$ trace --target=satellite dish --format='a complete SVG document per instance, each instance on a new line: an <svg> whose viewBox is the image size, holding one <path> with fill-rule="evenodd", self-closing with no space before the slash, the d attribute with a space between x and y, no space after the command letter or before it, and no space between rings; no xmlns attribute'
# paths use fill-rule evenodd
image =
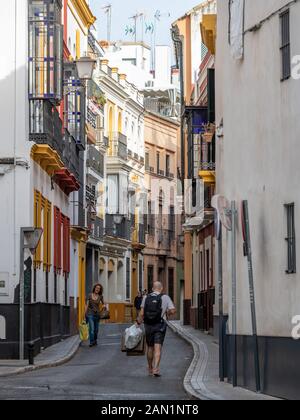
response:
<svg viewBox="0 0 300 420"><path fill-rule="evenodd" d="M228 231L232 231L232 222L230 212L230 202L223 196L219 195L215 195L212 199L212 207L216 209L218 216L219 219L222 224Z"/></svg>

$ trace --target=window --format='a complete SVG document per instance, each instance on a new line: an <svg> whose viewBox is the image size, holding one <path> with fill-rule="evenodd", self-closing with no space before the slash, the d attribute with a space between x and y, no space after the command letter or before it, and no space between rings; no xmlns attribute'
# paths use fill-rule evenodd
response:
<svg viewBox="0 0 300 420"><path fill-rule="evenodd" d="M170 175L170 155L166 155L166 176L169 177Z"/></svg>
<svg viewBox="0 0 300 420"><path fill-rule="evenodd" d="M75 140L77 145L81 150L85 150L85 111L86 103L85 88L78 77L76 66L74 63L65 63L64 68L64 87L65 91L64 106L64 126L73 137Z"/></svg>
<svg viewBox="0 0 300 420"><path fill-rule="evenodd" d="M122 60L123 62L131 64L135 66L137 65L137 60L135 59L127 58L123 58Z"/></svg>
<svg viewBox="0 0 300 420"><path fill-rule="evenodd" d="M141 260L139 260L139 290L142 291L143 289L143 261Z"/></svg>
<svg viewBox="0 0 300 420"><path fill-rule="evenodd" d="M55 271L54 276L54 303L56 304L58 302L57 295L58 288L57 285L58 287L57 278L57 274Z"/></svg>
<svg viewBox="0 0 300 420"><path fill-rule="evenodd" d="M281 29L281 44L282 68L282 81L289 79L291 75L291 60L290 37L290 12L291 11L287 10L285 12L280 15Z"/></svg>
<svg viewBox="0 0 300 420"><path fill-rule="evenodd" d="M175 238L175 210L174 206L170 206L169 222L170 240L174 240Z"/></svg>
<svg viewBox="0 0 300 420"><path fill-rule="evenodd" d="M286 240L287 244L287 268L286 273L289 274L295 274L296 272L296 248L295 225L295 207L294 202L293 204L289 204L285 205L287 218L287 236Z"/></svg>
<svg viewBox="0 0 300 420"><path fill-rule="evenodd" d="M36 303L37 299L37 272L36 268L34 268L33 275L33 302Z"/></svg>
<svg viewBox="0 0 300 420"><path fill-rule="evenodd" d="M161 173L160 172L160 154L161 153L157 152L157 174Z"/></svg>
<svg viewBox="0 0 300 420"><path fill-rule="evenodd" d="M146 152L145 155L145 167L146 171L149 171L150 167L150 157L149 152Z"/></svg>
<svg viewBox="0 0 300 420"><path fill-rule="evenodd" d="M130 258L126 258L126 300L130 301Z"/></svg>
<svg viewBox="0 0 300 420"><path fill-rule="evenodd" d="M174 270L173 268L169 268L168 273L168 293L173 302L174 302Z"/></svg>
<svg viewBox="0 0 300 420"><path fill-rule="evenodd" d="M148 225L147 230L149 235L154 236L155 234L155 216L154 211L151 210L154 209L155 203L149 201L148 204Z"/></svg>
<svg viewBox="0 0 300 420"><path fill-rule="evenodd" d="M52 228L51 226L52 218L51 214L52 210L52 206L50 202L42 196L42 195L39 191L35 190L34 195L34 226L37 228L43 228L43 237L38 246L34 258L34 268L41 268L42 264L45 272L49 272L51 267L51 240Z"/></svg>
<svg viewBox="0 0 300 420"><path fill-rule="evenodd" d="M65 306L69 306L68 291L68 274L65 274L64 277L65 288L64 291L64 304Z"/></svg>
<svg viewBox="0 0 300 420"><path fill-rule="evenodd" d="M49 303L49 274L47 271L45 274L46 278L45 277L46 281L46 303Z"/></svg>
<svg viewBox="0 0 300 420"><path fill-rule="evenodd" d="M56 206L54 209L54 272L59 274L62 270L64 274L70 274L70 222L69 218L63 215Z"/></svg>
<svg viewBox="0 0 300 420"><path fill-rule="evenodd" d="M28 15L29 23L29 99L48 99L58 103L62 98L62 74L63 52L63 34L61 22L61 2L58 0L50 0L46 1L36 0L29 0L29 7Z"/></svg>
<svg viewBox="0 0 300 420"><path fill-rule="evenodd" d="M153 284L154 280L153 273L154 273L153 266L149 265L147 269L148 279L147 277L148 287L148 291L151 292L153 288Z"/></svg>

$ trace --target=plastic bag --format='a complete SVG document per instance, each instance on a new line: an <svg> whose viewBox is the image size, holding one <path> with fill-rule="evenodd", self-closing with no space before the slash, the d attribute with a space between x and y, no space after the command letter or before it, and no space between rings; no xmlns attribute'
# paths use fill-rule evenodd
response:
<svg viewBox="0 0 300 420"><path fill-rule="evenodd" d="M143 337L143 330L135 324L131 327L125 330L125 343L126 349L131 350L132 350L138 346L141 341Z"/></svg>
<svg viewBox="0 0 300 420"><path fill-rule="evenodd" d="M86 321L83 321L80 326L79 330L80 340L84 342L89 340L89 329L87 324Z"/></svg>

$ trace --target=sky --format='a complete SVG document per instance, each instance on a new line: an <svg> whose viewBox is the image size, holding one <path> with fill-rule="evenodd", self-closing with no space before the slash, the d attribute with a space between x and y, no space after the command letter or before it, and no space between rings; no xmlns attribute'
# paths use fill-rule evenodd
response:
<svg viewBox="0 0 300 420"><path fill-rule="evenodd" d="M144 25L139 18L137 34L137 41L143 40L150 45L153 44L153 35L150 35L150 28L155 21L157 23L156 40L156 45L171 45L170 26L177 18L182 16L188 11L201 2L201 0L90 0L90 6L94 14L97 18L96 26L98 30L99 39L107 39L107 16L101 7L112 4L112 41L116 41L120 40L127 41L135 41L135 36L129 33L126 36L126 27L128 32L134 27L133 22L130 17L138 13L145 13L145 20ZM149 32L142 35L142 27L146 28L146 23L149 28ZM153 17L159 10L161 17L159 21Z"/></svg>

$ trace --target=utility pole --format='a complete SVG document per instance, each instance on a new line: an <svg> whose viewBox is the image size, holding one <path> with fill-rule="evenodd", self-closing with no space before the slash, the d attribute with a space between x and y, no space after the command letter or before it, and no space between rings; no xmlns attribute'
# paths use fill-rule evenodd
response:
<svg viewBox="0 0 300 420"><path fill-rule="evenodd" d="M112 19L112 6L113 5L109 4L103 7L102 8L107 16L107 41L109 42L111 41L111 37Z"/></svg>

